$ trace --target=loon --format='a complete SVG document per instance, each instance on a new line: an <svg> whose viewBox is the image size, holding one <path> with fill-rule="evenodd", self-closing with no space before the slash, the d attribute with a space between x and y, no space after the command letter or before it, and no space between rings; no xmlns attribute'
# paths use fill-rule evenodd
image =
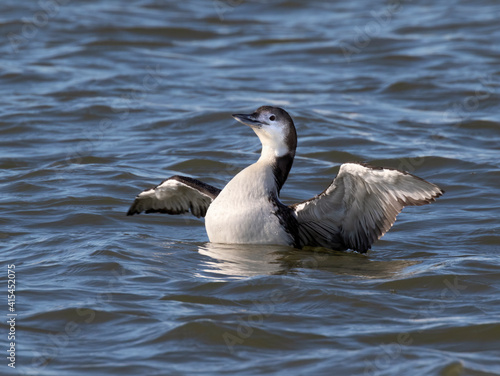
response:
<svg viewBox="0 0 500 376"><path fill-rule="evenodd" d="M263 106L251 114L232 114L237 121L252 128L262 143L262 151L258 161L238 173L222 190L192 178L178 175L170 177L154 188L145 190L138 195L126 215L157 212L171 214L191 213L197 217L205 217L205 226L210 242L232 244L265 244L286 245L298 248L309 246L343 251L349 249L365 254L374 242L386 233L392 226L403 207L411 205L422 205L432 202L444 193L439 187L407 172L394 169L377 167L361 163L345 163L341 165L338 174L325 191L308 200L291 205L286 205L280 201L279 196L293 163L297 145L297 135L293 120L286 111L279 107Z"/></svg>

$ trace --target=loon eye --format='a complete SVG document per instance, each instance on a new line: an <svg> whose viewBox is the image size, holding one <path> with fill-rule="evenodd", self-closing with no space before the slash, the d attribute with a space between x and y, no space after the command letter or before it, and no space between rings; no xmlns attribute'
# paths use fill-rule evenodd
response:
<svg viewBox="0 0 500 376"><path fill-rule="evenodd" d="M273 121L277 118L273 115L271 115L269 118L269 120Z"/></svg>

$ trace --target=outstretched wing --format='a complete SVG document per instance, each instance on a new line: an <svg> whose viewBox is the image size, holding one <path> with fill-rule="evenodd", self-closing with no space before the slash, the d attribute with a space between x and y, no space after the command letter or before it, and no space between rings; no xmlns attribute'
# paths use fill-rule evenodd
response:
<svg viewBox="0 0 500 376"><path fill-rule="evenodd" d="M292 205L291 209L295 212L299 225L299 236L302 245L319 246L341 250L350 249L363 253L370 249L372 243L388 231L392 226L397 216L406 205L423 205L431 202L444 193L439 187L413 175L402 171L384 168L378 168L367 165L355 163L346 163L341 165L338 175L327 189L316 197L301 203Z"/></svg>
<svg viewBox="0 0 500 376"><path fill-rule="evenodd" d="M197 217L204 217L208 208L211 203L217 196L221 190L198 180L187 177L179 176L172 176L154 188L149 189L142 192L138 195L128 211L127 215L141 214L141 212L150 213L157 212L171 214L180 214L190 212Z"/></svg>

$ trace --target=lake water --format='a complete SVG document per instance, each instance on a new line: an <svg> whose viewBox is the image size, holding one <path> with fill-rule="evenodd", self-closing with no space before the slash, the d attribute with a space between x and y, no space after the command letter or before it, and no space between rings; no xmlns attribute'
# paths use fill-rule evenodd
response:
<svg viewBox="0 0 500 376"><path fill-rule="evenodd" d="M0 374L81 376L92 375L500 375L500 124L499 120L500 60L500 5L496 0L382 1L254 1L232 0L165 2L152 0L75 2L66 0L22 1L5 0L0 7L0 56L1 276L3 290ZM129 217L124 216L137 193L177 173L220 187L259 156L260 142L250 129L235 122L229 114L251 112L263 104L283 106L294 117L299 137L296 161L280 197L288 205L311 197L327 187L343 162L356 161L406 170L441 186L447 193L431 205L404 209L392 230L367 253L306 251L286 247L210 245L201 218L155 214ZM8 285L8 265L15 265L15 327L9 322ZM15 329L15 365L9 358L8 330Z"/></svg>

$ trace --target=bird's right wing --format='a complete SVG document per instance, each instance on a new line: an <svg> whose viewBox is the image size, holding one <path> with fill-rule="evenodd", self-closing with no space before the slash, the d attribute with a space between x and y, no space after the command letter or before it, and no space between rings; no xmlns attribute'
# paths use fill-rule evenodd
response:
<svg viewBox="0 0 500 376"><path fill-rule="evenodd" d="M302 245L320 246L334 249L343 250L349 248L364 253L370 248L372 243L379 238L390 229L404 206L413 205L423 205L431 202L444 193L439 187L413 175L402 171L384 168L378 168L356 163L347 163L342 165L337 176L331 184L324 192L309 200L290 206L297 218L299 225L299 237Z"/></svg>
<svg viewBox="0 0 500 376"><path fill-rule="evenodd" d="M197 217L204 217L208 208L211 203L217 196L221 190L198 180L192 178L180 176L172 176L164 181L156 187L141 192L136 198L127 213L129 215L140 214L141 212L150 213L157 212L171 214L180 214L190 212Z"/></svg>

